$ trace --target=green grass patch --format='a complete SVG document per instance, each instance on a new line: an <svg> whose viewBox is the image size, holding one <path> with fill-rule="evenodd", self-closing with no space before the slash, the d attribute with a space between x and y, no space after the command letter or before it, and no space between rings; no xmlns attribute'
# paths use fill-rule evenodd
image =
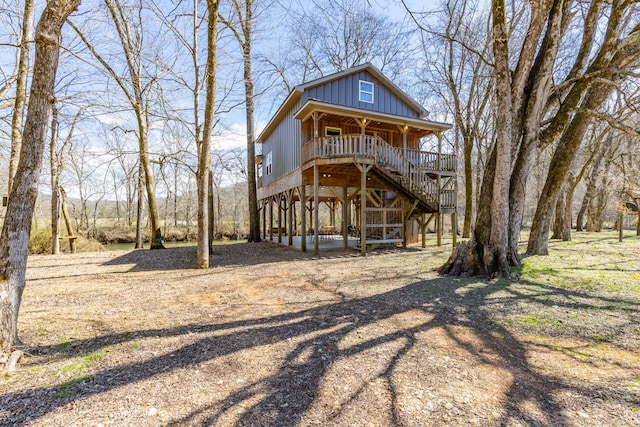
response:
<svg viewBox="0 0 640 427"><path fill-rule="evenodd" d="M537 327L542 326L546 326L557 327L562 326L562 322L558 320L547 319L533 314L529 314L525 315L517 315L515 319L515 323L522 326Z"/></svg>
<svg viewBox="0 0 640 427"><path fill-rule="evenodd" d="M87 355L81 357L80 359L65 365L58 369L58 374L76 374L81 372L93 364L100 361L105 358L109 351L110 350L105 348L96 352L87 354Z"/></svg>

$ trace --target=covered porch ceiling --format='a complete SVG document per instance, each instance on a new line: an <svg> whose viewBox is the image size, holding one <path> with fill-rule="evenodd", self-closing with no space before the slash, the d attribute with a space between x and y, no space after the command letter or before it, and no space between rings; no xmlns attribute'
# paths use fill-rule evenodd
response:
<svg viewBox="0 0 640 427"><path fill-rule="evenodd" d="M312 118L314 112L323 113L323 120L325 120L340 124L359 125L364 121L367 129L378 130L397 131L404 128L409 133L421 137L427 136L433 134L440 135L445 131L451 128L450 124L394 115L372 111L337 105L313 99L309 99L293 116L303 122Z"/></svg>

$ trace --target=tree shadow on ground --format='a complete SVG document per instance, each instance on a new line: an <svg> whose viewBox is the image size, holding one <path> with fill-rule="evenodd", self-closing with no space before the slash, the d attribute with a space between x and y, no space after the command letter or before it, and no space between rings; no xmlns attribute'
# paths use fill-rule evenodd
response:
<svg viewBox="0 0 640 427"><path fill-rule="evenodd" d="M549 425L560 426L569 424L561 406L553 397L556 392L566 390L589 396L593 391L586 385L580 387L539 371L530 364L525 345L503 325L495 320L492 311L499 304L514 304L540 297L510 291L508 283L486 283L438 278L414 283L372 296L345 300L291 313L262 318L222 323L197 324L162 330L142 330L124 334L114 334L77 342L75 348L87 352L135 338L162 336L179 336L192 333L209 334L173 351L141 362L105 369L74 384L63 384L1 395L2 425L23 426L69 403L70 399L39 399L65 391L77 399L88 398L116 388L253 348L294 339L299 340L273 375L241 387L216 404L200 407L184 417L172 421L169 425L212 425L241 405L247 408L233 424L239 426L263 425L294 426L303 419L319 396L321 382L327 378L328 371L340 361L348 360L372 349L379 349L390 343L397 343L388 359L380 361L377 378L385 383L389 392L390 421L394 425L402 424L402 414L393 374L404 357L420 342L418 334L440 327L462 348L481 362L508 371L511 377L510 384L503 400L500 425L510 425L514 420L531 425ZM344 345L344 339L353 332L414 310L424 313L426 321L410 326L399 327L382 335L368 336L353 345ZM572 307L577 298L594 307L607 302L584 293L549 287L540 291L554 297L556 305ZM461 340L455 330L461 327L471 331L480 345ZM347 405L348 400L332 413L331 417L337 418ZM539 409L533 414L523 409L524 402ZM354 390L350 400L356 399L361 390ZM627 301L615 300L616 304L631 304Z"/></svg>
<svg viewBox="0 0 640 427"><path fill-rule="evenodd" d="M347 258L360 256L358 252L353 249L339 249L321 252L315 256L312 251L304 252L272 242L262 242L258 243L240 243L229 245L214 246L214 251L210 258L210 268L221 267L252 266L264 264L283 263L299 260ZM196 268L196 246L185 246L158 250L133 250L110 260L104 263L105 266L114 266L131 265L129 272L179 270ZM386 249L380 248L369 252L367 256L378 256L398 251L413 252L422 250L415 248L392 248ZM243 252L242 262L238 264L237 252ZM232 252L235 256L229 256Z"/></svg>

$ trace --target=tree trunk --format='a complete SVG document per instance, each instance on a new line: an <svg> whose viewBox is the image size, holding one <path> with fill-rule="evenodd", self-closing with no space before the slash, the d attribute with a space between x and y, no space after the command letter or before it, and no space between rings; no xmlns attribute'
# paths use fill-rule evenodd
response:
<svg viewBox="0 0 640 427"><path fill-rule="evenodd" d="M61 197L61 208L68 236L75 236L76 234L73 229L71 219L68 210L68 201L66 193L62 186L58 186ZM73 238L69 238L69 249L71 253L76 253L76 240Z"/></svg>
<svg viewBox="0 0 640 427"><path fill-rule="evenodd" d="M506 12L504 0L494 0L492 4L493 32L493 45L496 79L496 98L497 118L496 127L495 166L494 179L487 184L492 185L492 199L490 204L491 224L488 241L482 254L484 264L490 272L495 272L507 278L510 273L510 268L507 257L508 245L509 199L509 189L511 169L512 129L513 118L512 113L511 80L511 73L509 67L508 36L506 24Z"/></svg>
<svg viewBox="0 0 640 427"><path fill-rule="evenodd" d="M204 127L202 139L198 151L197 188L198 204L197 268L209 268L209 228L208 224L209 218L209 202L208 198L211 167L211 135L213 130L215 113L216 80L217 58L217 31L219 0L207 0L208 12L207 43L207 61L205 81L206 85Z"/></svg>
<svg viewBox="0 0 640 427"><path fill-rule="evenodd" d="M565 207L563 223L564 228L563 235L563 241L571 241L572 237L571 235L572 231L572 213L573 197L574 193L577 183L577 179L574 175L570 173L568 182L567 183L565 191Z"/></svg>
<svg viewBox="0 0 640 427"><path fill-rule="evenodd" d="M51 253L55 255L60 254L60 236L59 227L60 223L59 218L59 184L58 163L56 149L57 144L58 122L58 110L54 102L52 106L51 132L50 145L50 166L51 188L51 229L52 233L51 242Z"/></svg>
<svg viewBox="0 0 640 427"><path fill-rule="evenodd" d="M548 238L554 206L559 196L560 190L565 181L571 165L580 146L587 127L591 123L592 117L587 111L597 111L613 90L615 86L610 83L597 82L593 84L587 91L582 110L577 112L563 133L550 163L548 175L533 218L527 251L527 255L548 255Z"/></svg>
<svg viewBox="0 0 640 427"><path fill-rule="evenodd" d="M144 198L143 194L144 188L144 171L140 164L138 170L137 197L136 226L135 249L144 249L144 233L143 229L144 227L143 220Z"/></svg>
<svg viewBox="0 0 640 427"><path fill-rule="evenodd" d="M24 289L29 238L38 188L38 181L47 135L50 107L54 94L54 87L59 55L61 28L67 18L79 5L80 0L49 0L36 27L35 40L35 61L28 107L21 150L13 186L9 197L5 220L0 238L0 351L10 352L17 341L17 322L22 294Z"/></svg>
<svg viewBox="0 0 640 427"><path fill-rule="evenodd" d="M25 0L22 28L19 44L20 51L18 60L16 90L11 127L11 146L9 162L8 193L10 193L12 188L21 150L23 135L23 120L24 108L26 104L27 92L27 83L29 71L29 58L31 37L33 32L34 10L34 0Z"/></svg>
<svg viewBox="0 0 640 427"><path fill-rule="evenodd" d="M599 174L600 165L604 156L604 149L600 147L596 147L598 151L593 162L586 189L581 206L577 214L576 221L576 231L583 231L584 223L584 216L593 197L596 191L597 185L597 181Z"/></svg>
<svg viewBox="0 0 640 427"><path fill-rule="evenodd" d="M465 179L465 202L464 219L462 235L463 238L469 238L470 236L473 213L473 180L472 175L473 167L472 162L473 144L474 142L472 138L463 138L464 175Z"/></svg>
<svg viewBox="0 0 640 427"><path fill-rule="evenodd" d="M560 240L564 240L564 225L563 223L565 215L565 199L562 194L558 198L555 208L554 222L553 227L553 233L550 239Z"/></svg>

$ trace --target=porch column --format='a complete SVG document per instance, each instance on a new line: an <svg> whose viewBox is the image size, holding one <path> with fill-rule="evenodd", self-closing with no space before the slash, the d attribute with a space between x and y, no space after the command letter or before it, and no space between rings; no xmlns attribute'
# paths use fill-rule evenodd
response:
<svg viewBox="0 0 640 427"><path fill-rule="evenodd" d="M313 126L314 138L317 138L319 135L319 130L318 126L319 118L318 112L313 112L312 115L313 122Z"/></svg>
<svg viewBox="0 0 640 427"><path fill-rule="evenodd" d="M454 211L451 215L452 231L452 246L454 247L456 246L457 234L457 221L456 214Z"/></svg>
<svg viewBox="0 0 640 427"><path fill-rule="evenodd" d="M426 214L422 214L421 231L421 236L422 240L421 244L422 248L426 248L426 230L427 226L426 219Z"/></svg>
<svg viewBox="0 0 640 427"><path fill-rule="evenodd" d="M301 251L305 253L307 249L306 246L307 231L306 216L306 194L305 187L304 183L298 188L300 198L301 210Z"/></svg>
<svg viewBox="0 0 640 427"><path fill-rule="evenodd" d="M293 197L293 189L288 189L286 195L287 193L286 201L288 212L288 222L287 226L288 226L287 230L288 238L288 246L293 246L293 208L294 204Z"/></svg>
<svg viewBox="0 0 640 427"><path fill-rule="evenodd" d="M269 196L269 210L270 214L269 229L269 240L273 242L273 196Z"/></svg>
<svg viewBox="0 0 640 427"><path fill-rule="evenodd" d="M361 251L361 256L366 256L366 208L367 200L366 202L367 194L366 186L367 178L367 173L372 167L372 165L355 163L356 165L361 172L361 188L360 195L361 193L360 212L360 221Z"/></svg>
<svg viewBox="0 0 640 427"><path fill-rule="evenodd" d="M266 216L266 202L263 198L262 203L262 241L266 240L266 231L267 227Z"/></svg>
<svg viewBox="0 0 640 427"><path fill-rule="evenodd" d="M277 218L278 228L277 233L278 243L281 244L282 242L282 193L280 193L276 198L278 206L278 211Z"/></svg>
<svg viewBox="0 0 640 427"><path fill-rule="evenodd" d="M349 201L348 196L348 188L346 185L343 187L342 210L342 229L344 249L348 249L348 205Z"/></svg>
<svg viewBox="0 0 640 427"><path fill-rule="evenodd" d="M319 226L318 228L319 220L319 187L318 166L314 164L313 168L314 178L314 214L313 212L314 218L313 222L314 226L314 255L319 255Z"/></svg>
<svg viewBox="0 0 640 427"><path fill-rule="evenodd" d="M406 125L404 126L398 126L399 131L401 132L402 138L403 150L403 154L406 159L407 155L407 136L409 127Z"/></svg>
<svg viewBox="0 0 640 427"><path fill-rule="evenodd" d="M443 218L442 213L438 212L435 217L436 221L436 228L437 246L440 247L442 243L442 220Z"/></svg>

